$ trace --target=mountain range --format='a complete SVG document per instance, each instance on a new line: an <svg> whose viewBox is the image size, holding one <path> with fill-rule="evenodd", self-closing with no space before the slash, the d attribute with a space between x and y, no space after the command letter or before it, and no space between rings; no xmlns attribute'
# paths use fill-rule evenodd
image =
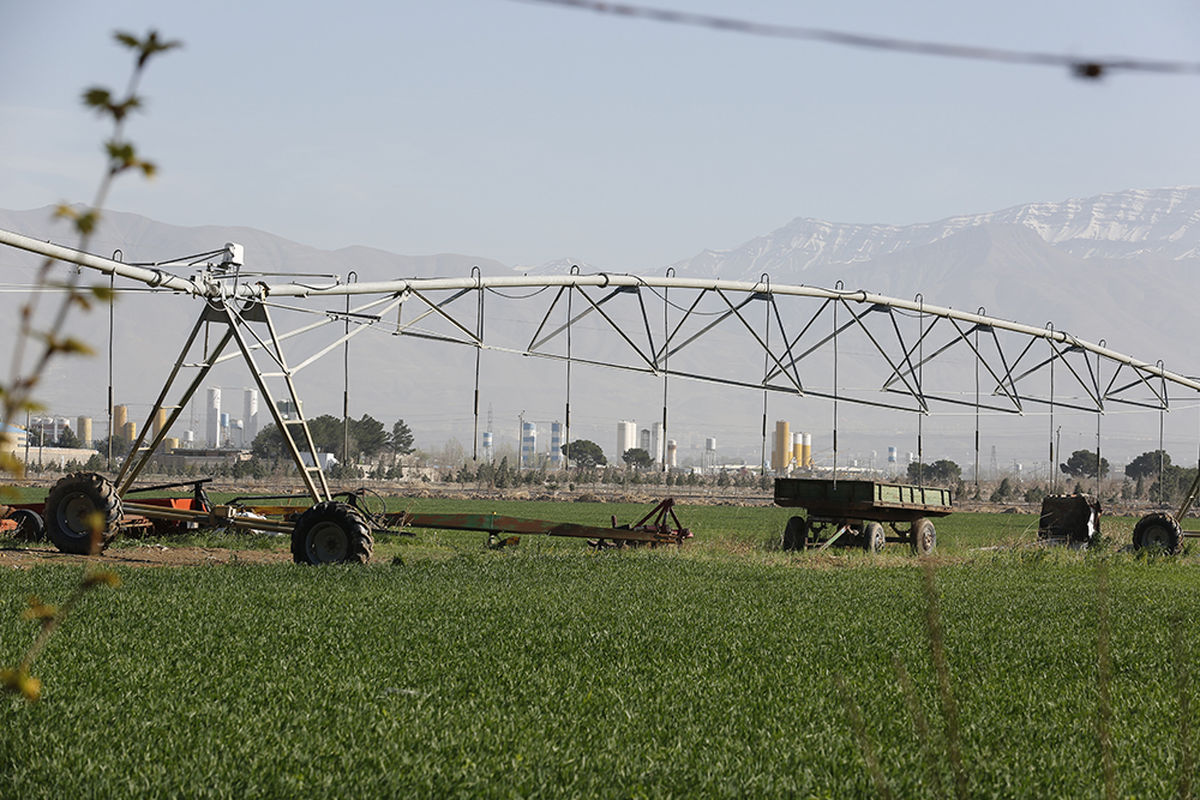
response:
<svg viewBox="0 0 1200 800"><path fill-rule="evenodd" d="M1117 191L1082 199L1032 203L996 211L910 225L839 223L801 217L731 249L708 249L652 272L660 275L670 267L680 276L757 282L764 274L775 284L836 285L909 299L920 294L927 303L975 310L1039 326L1049 322L1086 340L1105 340L1109 347L1190 375L1200 373L1192 340L1193 299L1200 287L1200 186ZM135 214L107 211L91 249L106 256L119 248L126 260L151 261L212 250L227 241L240 241L254 270L343 278L353 268L358 280L467 275L476 265L485 274L506 274L514 268L487 257L446 254L410 257L363 246L324 251L249 228L171 226ZM447 414L471 391L462 378L464 351L447 360L410 348L405 374L423 376L422 390L398 400L397 390L379 381L362 392L361 404L380 418L429 419L426 426L416 425L418 443L430 448L451 436L466 444L461 413ZM181 298L124 299L115 350L138 353L137 360L119 359L117 384L151 400L158 386L147 383L145 363L168 365L176 357L177 337L146 337L145 331L180 327ZM100 386L97 364L57 368L45 385L46 399L58 413L103 415L104 392L78 392L79 385ZM0 211L0 228L66 243L65 226L52 222L49 208L26 211ZM643 410L621 402L618 391L611 402L594 400L595 438L607 447L612 420L655 416L652 402ZM698 439L714 433L757 463L757 416L751 424L723 428L715 421L695 433ZM0 247L0 265L10 288L28 279L33 259ZM320 413L340 413L340 385L316 385L309 396ZM490 401L504 411L533 405L517 381ZM564 258L526 272L541 274L596 270L583 262ZM392 355L360 354L358 368L375 374L392 362ZM1124 445L1130 457L1148 448L1139 434ZM0 294L0 309L13 310L21 294ZM483 366L503 385L512 367ZM85 334L106 336L108 331L94 319L84 325ZM706 404L697 398L687 404L701 418ZM1194 420L1187 435L1195 438Z"/></svg>

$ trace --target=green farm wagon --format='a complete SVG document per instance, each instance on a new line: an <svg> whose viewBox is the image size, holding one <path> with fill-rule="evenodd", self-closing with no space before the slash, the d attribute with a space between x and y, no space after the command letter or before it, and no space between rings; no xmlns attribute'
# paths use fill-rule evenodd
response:
<svg viewBox="0 0 1200 800"><path fill-rule="evenodd" d="M935 549L936 532L932 519L951 514L951 493L948 489L885 483L867 480L840 480L797 478L776 478L773 499L777 506L804 508L809 516L794 516L789 519L781 539L784 550L800 550L812 547L821 550L834 546L858 546L870 552L881 551L886 542L908 543L915 554L928 555ZM891 536L884 527L884 523L891 529Z"/></svg>

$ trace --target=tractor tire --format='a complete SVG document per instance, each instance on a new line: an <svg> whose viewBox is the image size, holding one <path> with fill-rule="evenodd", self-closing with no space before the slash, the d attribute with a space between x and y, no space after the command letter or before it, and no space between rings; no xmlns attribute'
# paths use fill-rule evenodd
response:
<svg viewBox="0 0 1200 800"><path fill-rule="evenodd" d="M869 553L877 553L882 551L886 543L886 533L884 527L878 522L867 522L864 527L862 537L864 549Z"/></svg>
<svg viewBox="0 0 1200 800"><path fill-rule="evenodd" d="M1133 533L1133 542L1135 550L1154 548L1171 555L1177 555L1183 551L1183 537L1180 525L1172 515L1164 512L1154 512L1141 518L1135 526Z"/></svg>
<svg viewBox="0 0 1200 800"><path fill-rule="evenodd" d="M121 500L111 482L97 473L80 472L65 476L54 485L47 496L45 507L45 530L50 540L60 552L73 554L98 554L115 538L123 513Z"/></svg>
<svg viewBox="0 0 1200 800"><path fill-rule="evenodd" d="M800 516L794 516L789 519L782 536L782 550L787 551L793 551L806 549L807 541L808 525L806 519Z"/></svg>
<svg viewBox="0 0 1200 800"><path fill-rule="evenodd" d="M373 541L369 529L360 512L352 506L344 503L329 501L316 504L303 513L296 522L292 536L292 553L295 563L315 565L337 563L368 563L373 549Z"/></svg>
<svg viewBox="0 0 1200 800"><path fill-rule="evenodd" d="M41 515L29 509L15 509L7 517L18 525L14 533L14 537L21 541L32 542L44 541L46 537L44 521Z"/></svg>
<svg viewBox="0 0 1200 800"><path fill-rule="evenodd" d="M936 532L934 524L929 518L920 517L912 522L909 538L910 548L915 555L922 556L927 556L932 554L936 546Z"/></svg>

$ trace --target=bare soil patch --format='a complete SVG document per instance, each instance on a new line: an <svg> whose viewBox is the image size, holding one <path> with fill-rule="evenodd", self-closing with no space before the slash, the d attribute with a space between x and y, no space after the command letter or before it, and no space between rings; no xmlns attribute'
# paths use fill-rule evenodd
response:
<svg viewBox="0 0 1200 800"><path fill-rule="evenodd" d="M264 564L291 563L290 553L279 551L235 549L207 547L169 547L154 545L128 546L109 549L99 556L87 556L64 554L52 547L0 547L0 568L26 569L39 564L93 564L109 566L156 567L197 566L220 564Z"/></svg>

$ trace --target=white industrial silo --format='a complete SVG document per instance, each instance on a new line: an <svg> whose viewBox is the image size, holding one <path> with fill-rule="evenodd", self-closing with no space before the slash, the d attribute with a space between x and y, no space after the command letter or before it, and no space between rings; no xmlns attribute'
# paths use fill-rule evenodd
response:
<svg viewBox="0 0 1200 800"><path fill-rule="evenodd" d="M638 431L636 422L625 420L617 422L617 459L622 458L627 451L638 447L637 440Z"/></svg>
<svg viewBox="0 0 1200 800"><path fill-rule="evenodd" d="M673 468L677 466L677 444L675 440L669 439L666 443L666 466Z"/></svg>
<svg viewBox="0 0 1200 800"><path fill-rule="evenodd" d="M221 422L221 388L212 387L208 389L207 397L206 442L208 447L220 447Z"/></svg>
<svg viewBox="0 0 1200 800"><path fill-rule="evenodd" d="M248 442L252 442L257 435L258 431L258 389L244 389L244 409L243 422L245 437Z"/></svg>
<svg viewBox="0 0 1200 800"><path fill-rule="evenodd" d="M660 465L664 463L665 449L665 442L663 426L661 422L654 422L651 428L650 454L652 459Z"/></svg>

